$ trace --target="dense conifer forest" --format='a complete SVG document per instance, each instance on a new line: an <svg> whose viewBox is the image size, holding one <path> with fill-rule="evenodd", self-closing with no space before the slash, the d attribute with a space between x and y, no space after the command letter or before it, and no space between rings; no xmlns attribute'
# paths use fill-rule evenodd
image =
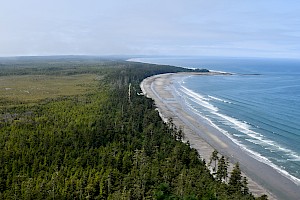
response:
<svg viewBox="0 0 300 200"><path fill-rule="evenodd" d="M142 95L139 85L144 78L157 74L171 72L190 71L182 68L128 62L111 58L107 59L94 57L86 58L69 57L49 58L0 59L0 78L12 76L16 77L32 76L61 77L81 75L94 75L94 83L85 87L86 92L67 96L50 96L46 98L28 102L21 99L12 99L0 96L0 199L208 199L255 199L249 191L237 165L228 183L221 180L227 176L218 171L216 176L211 175L205 163L196 150L191 148L189 144L181 142L182 132L173 125L171 119L169 123L163 122L155 109L154 102ZM256 199L266 199L265 196Z"/></svg>

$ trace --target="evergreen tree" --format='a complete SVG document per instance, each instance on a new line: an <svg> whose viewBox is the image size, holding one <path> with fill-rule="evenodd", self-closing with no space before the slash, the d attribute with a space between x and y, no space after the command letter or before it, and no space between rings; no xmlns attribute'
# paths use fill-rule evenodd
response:
<svg viewBox="0 0 300 200"><path fill-rule="evenodd" d="M228 183L230 188L230 192L234 193L235 192L242 192L242 186L243 188L242 180L241 171L239 165L239 163L236 163L230 176L229 183Z"/></svg>
<svg viewBox="0 0 300 200"><path fill-rule="evenodd" d="M56 77L62 75L97 74L97 87L92 87L83 94L40 100L27 104L21 101L11 101L0 99L0 199L154 199L254 199L246 187L247 180L240 181L242 188L239 193L235 192L230 193L226 184L215 180L207 167L196 150L192 149L189 142L185 143L181 141L183 137L182 129L176 127L172 120L168 123L164 123L156 110L153 100L140 95L139 84L144 78L156 74L171 72L188 71L188 69L120 61L101 61L97 60L92 62L63 62L59 60L54 62L49 61L40 63L34 62L27 65L21 64L0 71L0 75L44 75ZM222 179L227 166L224 162L224 157L218 158L218 152L214 151L211 161L216 166L218 160L218 171L217 176ZM236 181L231 180L231 185L236 185Z"/></svg>
<svg viewBox="0 0 300 200"><path fill-rule="evenodd" d="M215 150L211 153L213 154L211 155L209 164L210 166L213 160L214 162L213 172L216 172L217 168L216 169L217 165L217 162L219 158L218 156L218 152L219 151Z"/></svg>
<svg viewBox="0 0 300 200"><path fill-rule="evenodd" d="M228 163L226 161L224 156L223 156L219 159L218 163L218 167L217 169L216 176L217 180L221 181L223 180L227 181L226 180L228 176Z"/></svg>
<svg viewBox="0 0 300 200"><path fill-rule="evenodd" d="M243 177L242 186L242 188L243 192L242 190L243 194L247 195L248 194L249 194L248 182L247 177Z"/></svg>

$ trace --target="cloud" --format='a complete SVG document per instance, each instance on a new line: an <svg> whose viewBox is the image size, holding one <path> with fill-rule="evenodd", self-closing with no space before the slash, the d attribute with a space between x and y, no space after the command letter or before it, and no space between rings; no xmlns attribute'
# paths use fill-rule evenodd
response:
<svg viewBox="0 0 300 200"><path fill-rule="evenodd" d="M281 55L295 57L299 56L300 30L300 22L299 18L300 6L297 2L290 0L283 2L269 0L256 2L247 0L243 1L231 0L227 1L215 0L207 1L199 0L183 1L177 0L153 1L143 0L130 0L126 1L120 0L105 1L89 0L85 1L75 0L57 1L59 0L46 1L30 0L26 1L16 0L3 2L0 9L0 56L13 55L80 54L134 54L187 55L200 55L204 54L240 56L276 56Z"/></svg>

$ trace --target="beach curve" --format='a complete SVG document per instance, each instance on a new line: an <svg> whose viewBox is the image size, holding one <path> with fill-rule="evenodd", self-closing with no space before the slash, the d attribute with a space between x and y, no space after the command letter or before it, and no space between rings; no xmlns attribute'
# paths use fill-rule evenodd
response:
<svg viewBox="0 0 300 200"><path fill-rule="evenodd" d="M242 175L247 177L249 181L249 189L256 197L266 193L270 199L299 199L299 187L283 176L266 164L262 163L248 155L242 148L235 144L215 127L212 126L207 120L187 111L184 107L183 103L177 100L173 82L176 79L192 75L215 75L218 73L172 73L170 74L166 74L153 76L146 79L141 83L141 89L146 96L154 100L161 117L165 121L169 118L173 118L174 123L177 127L181 127L184 132L186 140L189 140L191 147L197 149L202 158L208 161L213 150L216 149L223 155L229 158L230 164L229 172L232 168L234 163L239 162L243 172L245 173Z"/></svg>

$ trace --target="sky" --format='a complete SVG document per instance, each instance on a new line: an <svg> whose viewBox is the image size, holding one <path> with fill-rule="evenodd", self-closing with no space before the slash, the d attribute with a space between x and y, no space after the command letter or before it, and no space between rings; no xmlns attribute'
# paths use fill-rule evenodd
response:
<svg viewBox="0 0 300 200"><path fill-rule="evenodd" d="M300 58L300 1L294 0L105 0L1 0L0 9L0 56L55 55L115 55L204 56L257 57Z"/></svg>

